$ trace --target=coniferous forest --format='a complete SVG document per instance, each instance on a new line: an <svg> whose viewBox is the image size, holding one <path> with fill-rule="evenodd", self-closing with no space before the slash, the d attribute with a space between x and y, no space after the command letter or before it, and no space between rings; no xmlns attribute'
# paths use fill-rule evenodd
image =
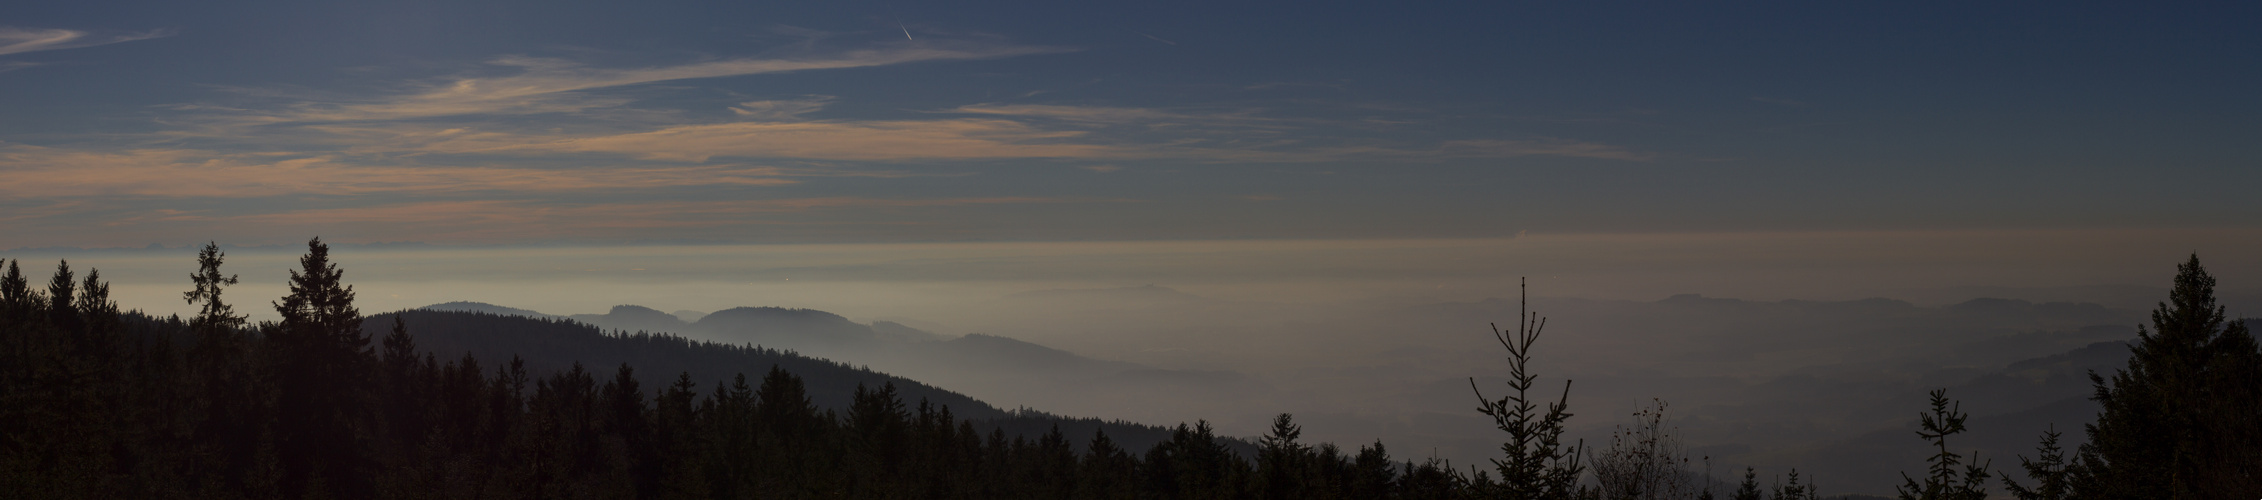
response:
<svg viewBox="0 0 2262 500"><path fill-rule="evenodd" d="M1570 385L1543 385L1527 367L1546 322L1528 311L1496 333L1509 375L1506 392L1472 385L1479 407L1502 431L1501 455L1485 468L1394 459L1379 442L1351 449L1302 442L1292 416L1283 413L1256 443L1221 437L1203 422L1162 428L998 410L955 393L842 365L759 348L698 343L664 335L605 333L571 323L464 313L361 314L344 273L316 239L290 275L289 294L271 302L281 320L249 324L224 292L235 283L217 246L205 246L182 296L198 313L186 319L121 311L99 273L59 264L41 288L12 260L0 277L0 498L56 498L1704 498L1792 500L1819 498L1819 487L1796 476L1764 489L1747 468L1740 484L1714 489L1715 479L1694 474L1663 421L1664 403L1604 444L1564 439ZM2228 317L2213 297L2214 282L2195 257L2181 266L2172 294L2139 332L2126 370L2091 376L2102 411L2073 450L2059 447L2060 431L2040 429L2037 449L2006 474L2005 457L1979 457L1955 447L1966 417L1945 391L1934 391L1917 433L1936 453L1927 464L1910 464L1902 499L1978 499L1999 488L2020 499L2256 498L2262 490L2262 354L2244 323ZM615 366L584 366L563 343L573 335L630 358ZM639 370L672 383L644 383Z"/></svg>

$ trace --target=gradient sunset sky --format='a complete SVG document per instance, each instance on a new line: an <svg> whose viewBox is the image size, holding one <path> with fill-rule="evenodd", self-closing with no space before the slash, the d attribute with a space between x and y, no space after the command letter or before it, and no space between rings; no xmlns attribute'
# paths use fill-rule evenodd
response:
<svg viewBox="0 0 2262 500"><path fill-rule="evenodd" d="M2262 220L2262 6L2254 3L1970 2L1587 3L876 2L29 2L7 8L0 40L0 248L295 243L317 234L338 243L408 241L444 244L849 243L1090 240L1496 238L1525 233L1954 232L2183 230L2252 236Z"/></svg>

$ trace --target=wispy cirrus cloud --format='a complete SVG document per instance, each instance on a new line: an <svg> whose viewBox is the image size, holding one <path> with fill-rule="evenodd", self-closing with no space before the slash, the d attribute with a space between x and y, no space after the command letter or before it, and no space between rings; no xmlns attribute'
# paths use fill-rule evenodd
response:
<svg viewBox="0 0 2262 500"><path fill-rule="evenodd" d="M303 128L328 134L346 144L346 152L376 155L429 153L507 156L561 156L588 155L662 162L706 162L719 158L876 162L1003 159L1054 159L1108 161L1147 159L1201 162L1321 162L1383 158L1412 161L1549 156L1638 161L1654 158L1651 154L1603 143L1556 138L1456 140L1419 144L1377 142L1352 146L1317 146L1315 141L1283 136L1304 132L1288 125L1268 126L1249 133L1235 133L1232 124L1186 132L1192 124L1255 120L1236 114L1213 116L1140 108L1033 105L980 109L988 117L872 120L808 120L800 117L823 106L819 100L746 102L732 108L742 116L759 115L769 120L664 125L628 132L568 134L543 131L490 131L407 123L320 124ZM1110 133L1126 125L1137 132Z"/></svg>
<svg viewBox="0 0 2262 500"><path fill-rule="evenodd" d="M370 235L412 234L431 241L496 242L543 239L612 238L680 234L686 229L809 224L791 214L814 211L927 209L964 206L1119 202L1123 200L1032 197L914 198L817 197L752 200L671 201L637 201L602 203L564 203L552 201L496 200L454 200L330 208L309 208L251 213L223 213L173 210L150 211L119 221L123 224L161 224L171 227L209 226L214 228L259 227L290 231L342 231ZM827 225L916 225L933 222L922 218L892 219L885 216L856 222L828 222Z"/></svg>
<svg viewBox="0 0 2262 500"><path fill-rule="evenodd" d="M921 120L776 122L745 122L675 126L645 132L560 139L522 136L491 136L431 144L427 150L470 153L611 153L652 160L705 161L716 156L861 161L888 161L938 159L1069 158L1120 157L1137 153L1117 146L1068 142L1084 134L1078 131L1049 130L1010 120L951 119Z"/></svg>
<svg viewBox="0 0 2262 500"><path fill-rule="evenodd" d="M89 151L15 145L0 147L0 174L10 181L0 185L0 196L26 199L103 196L244 198L314 194L347 195L405 192L432 194L476 192L556 193L578 191L612 191L689 186L772 186L798 183L780 168L721 165L681 165L593 168L557 168L370 165L356 164L335 156L289 156L270 154L225 154L193 150L142 149L122 151Z"/></svg>
<svg viewBox="0 0 2262 500"><path fill-rule="evenodd" d="M509 200L471 200L422 202L346 208L307 209L233 216L182 216L186 218L223 219L232 221L289 224L318 224L334 222L425 222L465 218L515 224L546 222L569 222L599 226L707 225L721 223L714 216L796 212L827 209L908 208L1012 204L1063 203L1088 200L1039 197L1006 197L899 199L859 197L819 197L754 200L660 201L576 204Z"/></svg>
<svg viewBox="0 0 2262 500"><path fill-rule="evenodd" d="M991 103L960 106L946 111L956 113L1054 119L1078 122L1099 123L1128 123L1196 119L1211 120L1229 117L1217 115L1205 116L1174 112L1150 108L1025 104L1004 104Z"/></svg>
<svg viewBox="0 0 2262 500"><path fill-rule="evenodd" d="M33 29L9 27L0 27L0 55L89 47L171 36L175 32L171 30L155 30L147 32L112 35L96 35L87 31L64 29Z"/></svg>
<svg viewBox="0 0 2262 500"><path fill-rule="evenodd" d="M941 41L912 43L795 58L736 58L674 65L633 68L599 68L564 59L511 56L490 60L490 66L515 70L517 74L495 77L468 77L421 85L411 92L356 102L304 102L291 106L287 111L265 115L266 122L391 120L485 114L521 114L577 111L621 104L623 100L598 98L577 94L583 91L680 80L882 66L920 62L987 59L1069 51L1060 47Z"/></svg>
<svg viewBox="0 0 2262 500"><path fill-rule="evenodd" d="M776 121L800 119L802 115L818 111L824 108L829 101L833 100L834 96L812 95L801 99L748 101L728 108L735 114L748 119L766 121Z"/></svg>
<svg viewBox="0 0 2262 500"><path fill-rule="evenodd" d="M1437 141L1416 137L1390 139L1357 137L1362 125L1311 117L1281 118L1252 107L1153 107L991 102L921 110L897 110L897 117L862 109L858 118L820 115L838 99L829 95L741 101L702 109L644 109L616 88L703 78L880 66L932 61L985 59L1065 51L1061 48L942 40L904 43L800 57L748 57L640 68L604 68L564 59L511 56L489 61L508 75L465 77L409 85L406 92L354 98L296 96L274 106L187 106L172 137L186 141L208 140L226 144L205 148L284 152L309 157L337 154L403 157L430 154L471 155L502 163L531 156L586 162L707 162L717 158L841 162L909 162L935 160L1046 159L1101 161L1164 160L1207 163L1360 161L1378 158L1413 161L1549 156L1642 160L1649 155L1601 143L1551 138ZM672 84L636 92L676 92ZM526 114L555 113L535 120Z"/></svg>

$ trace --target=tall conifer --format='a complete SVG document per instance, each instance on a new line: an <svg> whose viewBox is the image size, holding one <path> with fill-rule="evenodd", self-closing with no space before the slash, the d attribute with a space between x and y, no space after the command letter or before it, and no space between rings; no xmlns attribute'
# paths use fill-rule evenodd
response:
<svg viewBox="0 0 2262 500"><path fill-rule="evenodd" d="M278 425L277 448L284 469L283 486L289 494L357 498L370 493L362 486L365 428L361 427L368 391L367 366L373 356L367 334L360 329L361 317L353 305L354 291L342 282L343 272L328 259L329 248L317 238L308 242L309 252L300 259L301 269L290 271L289 294L273 304L283 320L268 330L275 351Z"/></svg>
<svg viewBox="0 0 2262 500"><path fill-rule="evenodd" d="M2150 328L2140 326L2127 367L2108 378L2091 372L2095 399L2103 408L2096 421L2084 427L2090 440L2082 445L2070 476L2075 496L2082 498L2249 498L2262 496L2262 437L2254 421L2262 389L2262 354L2243 322L2228 321L2214 294L2215 282L2195 255L2179 267L2169 299L2152 313Z"/></svg>
<svg viewBox="0 0 2262 500"><path fill-rule="evenodd" d="M1487 398L1477 389L1473 378L1469 381L1480 401L1480 412L1494 419L1497 427L1508 434L1508 440L1502 444L1503 458L1494 459L1505 497L1517 500L1554 500L1571 498L1578 493L1578 481L1583 471L1583 441L1567 445L1560 441L1568 418L1567 403L1570 381L1566 381L1561 398L1555 402L1547 402L1544 413L1540 411L1540 395L1532 394L1538 376L1530 371L1531 349L1545 327L1545 319L1528 310L1528 294L1520 300L1519 319L1513 332L1493 328L1494 337L1508 352L1510 393L1497 400Z"/></svg>

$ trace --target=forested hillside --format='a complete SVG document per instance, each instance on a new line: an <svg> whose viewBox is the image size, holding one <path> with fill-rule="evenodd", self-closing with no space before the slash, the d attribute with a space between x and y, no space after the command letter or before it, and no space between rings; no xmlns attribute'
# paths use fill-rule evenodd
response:
<svg viewBox="0 0 2262 500"><path fill-rule="evenodd" d="M958 418L973 421L978 430L1004 429L1009 437L1036 439L1054 425L1075 436L1089 436L1104 429L1118 446L1141 451L1171 438L1172 429L1117 421L1052 415L1031 409L1001 410L981 401L921 382L776 349L695 341L668 334L605 332L595 327L573 321L450 311L410 310L370 316L362 325L366 335L382 339L396 316L406 323L410 337L422 355L458 357L467 355L489 365L520 359L530 373L547 374L566 371L576 364L593 367L632 366L635 379L645 388L663 387L686 375L701 388L727 385L739 374L753 375L774 367L802 377L810 400L817 408L840 411L850 408L858 387L895 386L897 396L905 402L921 402L949 410ZM1243 457L1254 452L1253 444L1237 439L1224 439L1223 444ZM1086 444L1080 441L1073 444L1080 453Z"/></svg>
<svg viewBox="0 0 2262 500"><path fill-rule="evenodd" d="M193 318L153 318L119 309L96 271L79 280L65 262L42 291L33 290L16 262L0 280L0 496L75 498L184 497L293 498L1002 498L1211 498L1234 497L1443 498L1486 486L1439 463L1393 462L1378 442L1349 454L1332 445L1301 445L1288 415L1255 453L1242 451L1202 423L1160 429L999 410L938 388L773 350L694 343L662 335L609 335L576 323L467 313L413 311L365 318L353 305L353 290L317 240L291 276L290 294L274 303L283 321L248 325L222 295L238 279L221 273L218 248L206 247L186 298L201 309ZM677 369L663 384L647 383L633 363ZM607 369L569 360L576 356L623 362ZM409 321L431 324L420 341ZM727 381L700 381L733 370ZM960 417L953 402L978 418Z"/></svg>
<svg viewBox="0 0 2262 500"><path fill-rule="evenodd" d="M610 333L566 320L427 310L362 316L342 272L317 239L290 275L289 293L272 303L282 321L250 324L222 296L237 277L222 273L218 247L205 247L184 297L199 313L187 319L120 311L98 271L59 266L41 290L11 261L0 276L0 498L1506 498L1529 499L1708 498L1814 500L1821 490L1794 470L1768 487L1747 467L1736 485L1696 471L1658 401L1603 442L1564 440L1569 385L1542 384L1530 368L1544 319L1519 307L1519 323L1496 331L1509 373L1505 390L1471 386L1503 436L1502 456L1485 467L1394 460L1380 442L1347 449L1300 442L1301 427L1285 412L1255 445L1218 436L1205 421L1162 428L999 409L923 383L774 349L696 342L668 335ZM1905 468L1902 499L1980 499L1998 484L2021 498L2246 498L2262 489L2262 434L2250 418L2262 404L2262 354L2243 321L2228 319L2212 297L2213 281L2193 258L2181 268L2175 289L2125 351L2112 342L2016 365L2003 376L2066 380L2069 369L2121 362L2111 375L2088 371L2098 418L2081 430L2087 441L2060 442L2066 430L2040 429L2034 454L2016 456L2021 476L1995 468L2012 458L1966 453L1969 425L2022 425L2019 418L1970 420L1946 388L1932 391L1915 433L1937 452ZM2019 397L2008 378L1958 387L1979 397ZM804 309L787 316L841 323Z"/></svg>

